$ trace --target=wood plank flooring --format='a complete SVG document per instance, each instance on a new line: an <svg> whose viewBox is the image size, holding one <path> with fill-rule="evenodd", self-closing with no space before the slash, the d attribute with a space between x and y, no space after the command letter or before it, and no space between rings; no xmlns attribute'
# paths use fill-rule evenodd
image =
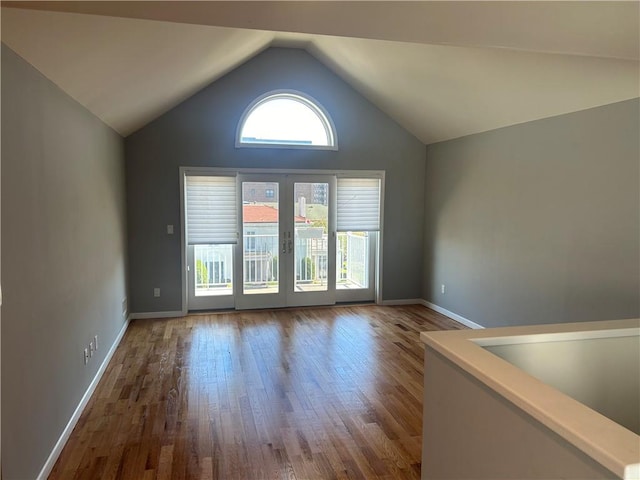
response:
<svg viewBox="0 0 640 480"><path fill-rule="evenodd" d="M465 328L461 325L423 306L382 307L381 305L219 313L174 319L133 320L51 474L49 479L243 479L420 479L422 411L423 347L419 340L419 331Z"/></svg>

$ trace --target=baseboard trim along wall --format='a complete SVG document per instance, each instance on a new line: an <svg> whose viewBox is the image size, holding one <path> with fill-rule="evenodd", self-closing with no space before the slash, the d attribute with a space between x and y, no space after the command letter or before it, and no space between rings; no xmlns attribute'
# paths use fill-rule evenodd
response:
<svg viewBox="0 0 640 480"><path fill-rule="evenodd" d="M439 306L425 300L420 300L419 303L429 308L450 318L468 327L474 329L484 329L485 327Z"/></svg>
<svg viewBox="0 0 640 480"><path fill-rule="evenodd" d="M422 299L399 299L397 300L384 300L381 305L388 306L411 305L419 304L431 309L448 317L472 329L484 329L485 327L437 305Z"/></svg>
<svg viewBox="0 0 640 480"><path fill-rule="evenodd" d="M382 303L383 307L384 306L410 305L423 304L423 300L421 299L400 299L396 300L383 300Z"/></svg>
<svg viewBox="0 0 640 480"><path fill-rule="evenodd" d="M129 324L128 318L118 334L113 344L107 353L94 378L88 387L80 402L74 412L39 474L36 480L46 480L53 468L57 460L68 440L82 413L95 390L107 367L126 331Z"/></svg>
<svg viewBox="0 0 640 480"><path fill-rule="evenodd" d="M181 311L163 311L161 312L152 312L130 313L129 316L129 320L142 319L167 318L171 318L182 317L186 315Z"/></svg>

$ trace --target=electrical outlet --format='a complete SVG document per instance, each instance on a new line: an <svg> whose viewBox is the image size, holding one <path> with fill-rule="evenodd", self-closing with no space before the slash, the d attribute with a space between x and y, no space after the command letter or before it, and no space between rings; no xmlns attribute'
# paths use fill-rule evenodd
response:
<svg viewBox="0 0 640 480"><path fill-rule="evenodd" d="M122 301L122 314L125 318L126 317L127 311L127 299L125 296Z"/></svg>
<svg viewBox="0 0 640 480"><path fill-rule="evenodd" d="M89 345L89 356L92 357L95 351L95 348L93 340L92 340Z"/></svg>
<svg viewBox="0 0 640 480"><path fill-rule="evenodd" d="M444 294L445 294L445 290L446 290L445 284L441 284L441 293Z"/></svg>
<svg viewBox="0 0 640 480"><path fill-rule="evenodd" d="M153 291L154 297L160 297L160 288L154 288L154 293Z"/></svg>
<svg viewBox="0 0 640 480"><path fill-rule="evenodd" d="M84 351L84 363L86 366L89 360L89 353L88 349L85 348Z"/></svg>
<svg viewBox="0 0 640 480"><path fill-rule="evenodd" d="M174 225L167 225L167 234L172 235L174 234Z"/></svg>
<svg viewBox="0 0 640 480"><path fill-rule="evenodd" d="M96 334L94 337L94 347L97 352L98 349L98 337Z"/></svg>

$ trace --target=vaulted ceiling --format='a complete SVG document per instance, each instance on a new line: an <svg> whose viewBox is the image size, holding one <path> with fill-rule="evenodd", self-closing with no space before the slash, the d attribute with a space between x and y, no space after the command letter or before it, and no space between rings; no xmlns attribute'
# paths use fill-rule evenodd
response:
<svg viewBox="0 0 640 480"><path fill-rule="evenodd" d="M271 45L305 49L426 144L633 98L640 96L640 4L636 1L570 2L499 2L295 1L272 2L140 1L2 2L2 41L98 117L125 137Z"/></svg>

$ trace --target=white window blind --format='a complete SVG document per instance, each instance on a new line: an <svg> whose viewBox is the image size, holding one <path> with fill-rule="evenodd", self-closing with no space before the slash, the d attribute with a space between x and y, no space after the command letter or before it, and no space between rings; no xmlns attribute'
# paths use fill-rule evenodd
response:
<svg viewBox="0 0 640 480"><path fill-rule="evenodd" d="M380 228L380 179L372 178L338 178L337 183L337 231L378 231Z"/></svg>
<svg viewBox="0 0 640 480"><path fill-rule="evenodd" d="M191 245L204 244L237 244L237 211L236 178L232 176L186 176L186 209L187 243Z"/></svg>

